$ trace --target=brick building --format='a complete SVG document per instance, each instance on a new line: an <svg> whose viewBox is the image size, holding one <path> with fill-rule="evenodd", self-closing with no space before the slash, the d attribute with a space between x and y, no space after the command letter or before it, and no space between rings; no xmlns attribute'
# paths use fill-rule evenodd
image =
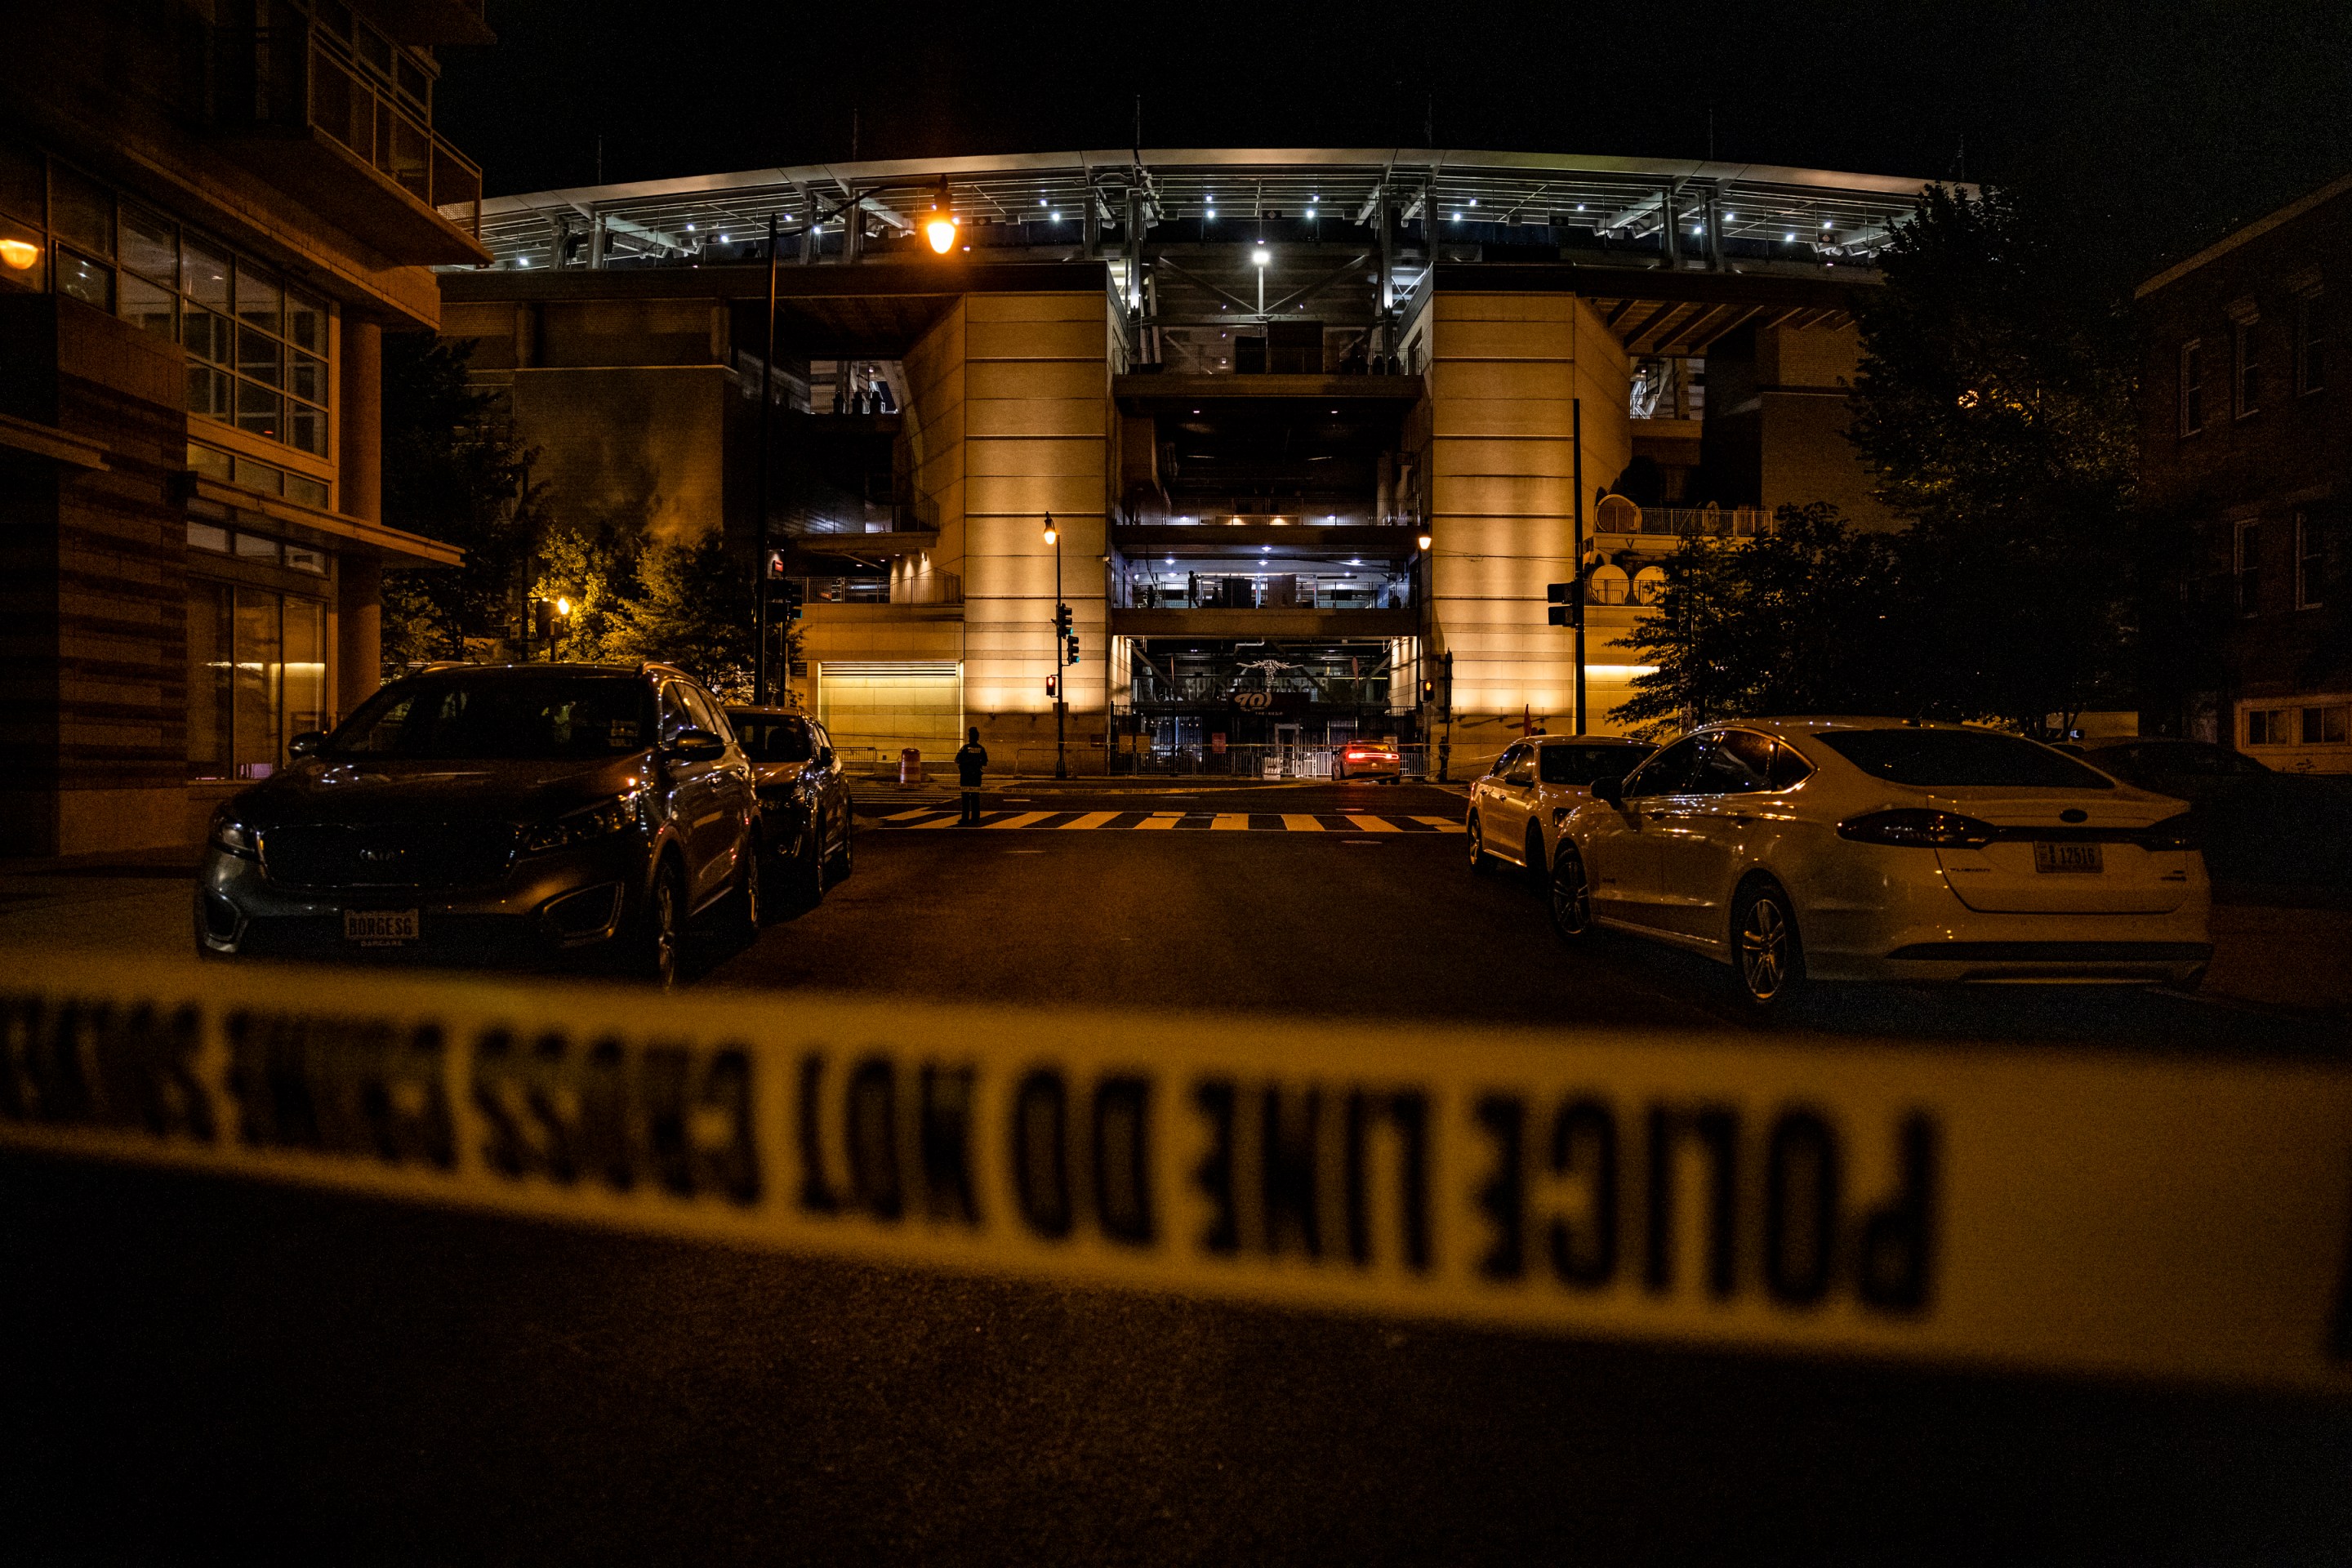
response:
<svg viewBox="0 0 2352 1568"><path fill-rule="evenodd" d="M488 260L477 240L480 174L432 129L437 44L489 42L479 0L95 0L80 6L0 6L0 853L52 855L190 841L216 800L280 763L290 735L329 724L377 684L380 575L386 565L453 565L455 550L382 525L380 509L380 333L438 327L435 265Z"/></svg>
<svg viewBox="0 0 2352 1568"><path fill-rule="evenodd" d="M2223 238L2143 284L2137 291L2145 349L2140 439L2142 499L2156 519L2179 526L2184 547L2179 584L2189 646L2165 651L2169 677L2152 696L2151 728L2233 745L2275 767L2294 771L2352 773L2352 591L2347 588L2347 501L2352 501L2352 364L2341 347L2352 243L2352 176L2348 176Z"/></svg>

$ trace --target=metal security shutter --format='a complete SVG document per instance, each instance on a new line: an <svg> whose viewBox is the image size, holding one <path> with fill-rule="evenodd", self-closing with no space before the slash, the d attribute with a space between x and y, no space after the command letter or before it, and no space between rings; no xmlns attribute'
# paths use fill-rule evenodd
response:
<svg viewBox="0 0 2352 1568"><path fill-rule="evenodd" d="M871 747L880 759L891 759L907 747L919 749L927 762L942 763L956 751L962 739L961 665L955 662L891 661L823 661L814 666L817 713L836 744L853 758L862 753L854 749Z"/></svg>

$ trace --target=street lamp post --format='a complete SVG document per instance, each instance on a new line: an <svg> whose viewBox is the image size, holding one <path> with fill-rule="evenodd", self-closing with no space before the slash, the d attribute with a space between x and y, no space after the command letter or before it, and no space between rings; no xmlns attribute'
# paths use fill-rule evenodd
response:
<svg viewBox="0 0 2352 1568"><path fill-rule="evenodd" d="M1054 659L1055 669L1053 692L1056 722L1056 779L1066 779L1066 698L1064 689L1064 674L1067 667L1066 642L1068 610L1063 600L1062 561L1059 534L1049 513L1045 516L1044 540L1055 548L1055 605L1054 644Z"/></svg>

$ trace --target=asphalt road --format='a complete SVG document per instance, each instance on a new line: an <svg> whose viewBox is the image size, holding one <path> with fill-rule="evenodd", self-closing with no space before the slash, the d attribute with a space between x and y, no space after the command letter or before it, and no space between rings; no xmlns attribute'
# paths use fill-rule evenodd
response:
<svg viewBox="0 0 2352 1568"><path fill-rule="evenodd" d="M199 1179L0 1157L0 1437L12 1562L511 1563L781 1561L2340 1562L2352 1540L2352 1410L2326 1403L1553 1341L908 1273L649 1241ZM1461 837L1442 833L878 829L860 837L856 875L746 949L707 936L690 952L692 984L1411 1020L1425 1017L1670 1028L1721 1025L1711 966L1628 942L1561 949L1524 881L1466 873ZM2188 998L2033 992L1826 995L1780 1031L1792 1037L2032 1038L2144 1051L2340 1052L2335 1033ZM1443 792L1361 786L1150 800L1150 810L1459 815ZM1024 789L1006 810L1133 810L1138 796Z"/></svg>

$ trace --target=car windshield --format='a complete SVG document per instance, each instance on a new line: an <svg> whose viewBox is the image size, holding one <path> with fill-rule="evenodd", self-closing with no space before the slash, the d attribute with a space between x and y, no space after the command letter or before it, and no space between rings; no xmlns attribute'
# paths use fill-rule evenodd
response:
<svg viewBox="0 0 2352 1568"><path fill-rule="evenodd" d="M1624 775L1646 754L1640 748L1627 745L1586 745L1562 744L1539 748L1539 777L1544 784L1584 786L1601 777Z"/></svg>
<svg viewBox="0 0 2352 1568"><path fill-rule="evenodd" d="M1870 775L1895 784L1922 787L2000 787L2098 790L2113 789L2113 783L2096 772L2033 742L1983 731L1935 729L1891 728L1824 731L1819 740Z"/></svg>
<svg viewBox="0 0 2352 1568"><path fill-rule="evenodd" d="M814 757L814 743L807 720L795 717L732 712L728 716L742 750L752 761L764 763L805 763Z"/></svg>
<svg viewBox="0 0 2352 1568"><path fill-rule="evenodd" d="M439 677L394 685L370 700L335 732L321 753L331 757L379 756L441 760L550 760L621 756L646 747L653 731L652 695L644 683L629 677L578 675L516 676L501 672L476 677Z"/></svg>

